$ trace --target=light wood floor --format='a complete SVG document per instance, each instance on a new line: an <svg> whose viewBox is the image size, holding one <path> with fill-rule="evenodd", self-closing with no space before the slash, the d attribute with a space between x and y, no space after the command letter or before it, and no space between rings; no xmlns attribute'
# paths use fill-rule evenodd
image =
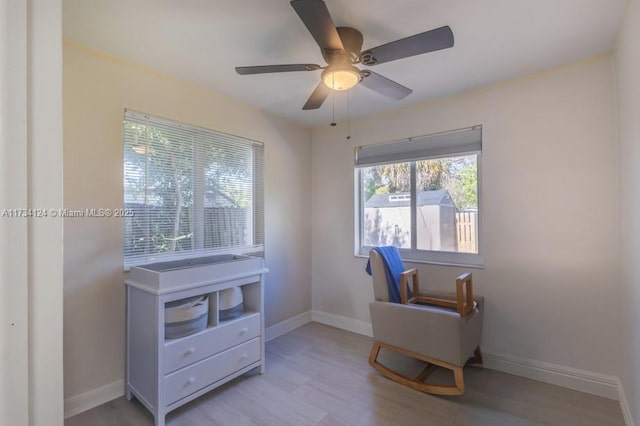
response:
<svg viewBox="0 0 640 426"><path fill-rule="evenodd" d="M366 363L372 339L316 323L310 323L267 343L266 373L262 375L249 373L170 413L167 418L168 426L249 425L324 425L331 426L354 425L484 425L496 426L539 425L577 425L584 426L625 425L618 402L494 371L471 367L465 369L466 393L461 397L440 397L423 394L383 378ZM138 402L120 398L65 420L65 426L132 426L153 425L153 418ZM404 362L387 356L387 361L399 365ZM411 363L405 363L403 368L412 369Z"/></svg>

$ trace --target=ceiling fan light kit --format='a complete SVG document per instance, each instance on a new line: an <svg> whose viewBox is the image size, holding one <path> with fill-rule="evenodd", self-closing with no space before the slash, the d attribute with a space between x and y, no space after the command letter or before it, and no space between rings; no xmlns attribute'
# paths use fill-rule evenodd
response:
<svg viewBox="0 0 640 426"><path fill-rule="evenodd" d="M360 82L361 78L361 73L354 65L348 65L344 67L329 67L322 72L322 80L326 86L330 89L338 91L344 91L350 89Z"/></svg>
<svg viewBox="0 0 640 426"><path fill-rule="evenodd" d="M359 64L374 66L379 64L452 47L454 43L453 33L448 25L362 51L363 35L356 29L348 27L336 27L323 0L293 0L289 2L320 48L321 54L327 63L325 67L315 64L266 65L258 66L236 67L237 73L242 75L281 72L306 71L316 71L322 68L321 80L303 107L303 110L318 109L330 94L331 90L344 91L351 89L360 83L365 87L391 99L400 100L412 93L411 89L370 70L361 70L354 65Z"/></svg>

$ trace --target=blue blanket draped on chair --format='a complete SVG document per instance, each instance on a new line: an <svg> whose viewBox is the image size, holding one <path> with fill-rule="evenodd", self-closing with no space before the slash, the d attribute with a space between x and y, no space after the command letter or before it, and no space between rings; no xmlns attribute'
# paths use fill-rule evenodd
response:
<svg viewBox="0 0 640 426"><path fill-rule="evenodd" d="M404 270L404 266L398 249L394 246L373 247L373 249L379 253L384 261L387 278L388 288L390 301L396 303L401 303L400 290L400 275ZM365 270L371 276L371 270L370 259L367 263ZM408 288L408 297L412 296L411 292Z"/></svg>

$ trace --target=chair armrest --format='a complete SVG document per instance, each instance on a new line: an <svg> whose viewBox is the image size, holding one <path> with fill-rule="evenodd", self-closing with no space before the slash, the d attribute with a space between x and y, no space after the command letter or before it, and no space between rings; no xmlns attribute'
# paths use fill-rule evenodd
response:
<svg viewBox="0 0 640 426"><path fill-rule="evenodd" d="M408 299L407 290L408 282L409 278L411 278L413 289L413 296L415 297L419 292L418 272L417 268L412 268L401 273L400 274L400 289L401 303L406 304L411 301Z"/></svg>
<svg viewBox="0 0 640 426"><path fill-rule="evenodd" d="M445 299L450 299L455 300L457 296L457 292L449 291L429 290L421 294L422 296L429 297ZM484 298L481 294L473 293L473 299L476 303L476 308L481 311L485 310L484 309ZM455 310L455 307L451 308Z"/></svg>
<svg viewBox="0 0 640 426"><path fill-rule="evenodd" d="M456 278L456 294L446 297L438 297L430 296L425 293L419 293L416 284L418 280L417 275L413 278L414 286L414 294L412 299L409 299L408 303L434 305L455 309L461 316L465 316L471 313L474 307L472 274L467 272L460 275ZM401 283L403 277L401 275Z"/></svg>

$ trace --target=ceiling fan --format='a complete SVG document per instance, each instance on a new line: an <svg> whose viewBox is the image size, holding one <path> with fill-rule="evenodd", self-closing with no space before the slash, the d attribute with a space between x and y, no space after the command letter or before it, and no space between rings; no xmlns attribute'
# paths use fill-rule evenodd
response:
<svg viewBox="0 0 640 426"><path fill-rule="evenodd" d="M413 90L372 71L358 69L355 64L370 66L452 47L454 43L453 33L448 25L362 51L363 35L356 29L349 27L335 27L324 0L294 0L290 3L319 46L324 59L328 65L324 66L316 64L291 64L236 67L236 72L240 75L300 71L314 71L322 69L321 80L305 104L302 110L318 109L330 93L330 90L342 91L350 89L359 83L372 90L390 98L398 100L408 96Z"/></svg>

